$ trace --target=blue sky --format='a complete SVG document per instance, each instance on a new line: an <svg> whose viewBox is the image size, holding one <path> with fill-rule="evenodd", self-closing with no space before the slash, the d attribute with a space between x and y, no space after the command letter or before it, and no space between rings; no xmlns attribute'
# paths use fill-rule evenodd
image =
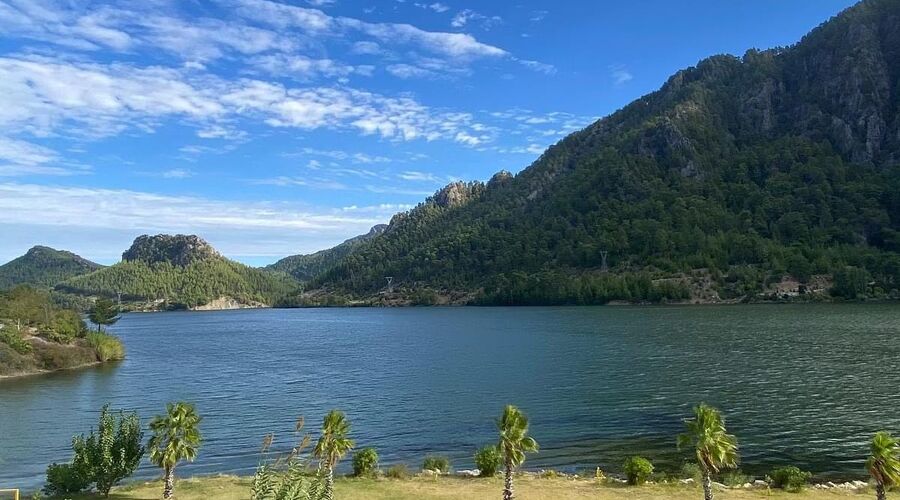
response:
<svg viewBox="0 0 900 500"><path fill-rule="evenodd" d="M159 0L94 2L78 0L0 0L0 263L16 257L36 243L70 250L102 263L114 263L139 233L199 233L229 257L258 266L284 256L327 248L409 208L452 180L485 180L498 170L518 171L528 166L549 144L657 88L674 72L710 55L792 44L814 27L854 3L848 0L757 0L737 3L718 0L575 1L253 0Z"/></svg>

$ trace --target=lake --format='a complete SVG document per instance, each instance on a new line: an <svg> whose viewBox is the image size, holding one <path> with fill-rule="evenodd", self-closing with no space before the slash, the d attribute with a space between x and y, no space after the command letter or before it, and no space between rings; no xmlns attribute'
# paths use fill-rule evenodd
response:
<svg viewBox="0 0 900 500"><path fill-rule="evenodd" d="M417 469L426 453L449 455L455 468L470 468L474 449L496 440L494 421L506 403L518 404L529 416L542 451L527 460L527 468L619 470L626 455L643 454L663 468L677 468L688 455L675 450L675 438L692 406L703 400L723 409L730 431L739 437L744 470L761 475L777 464L796 464L823 477L863 477L868 438L878 429L900 432L900 305L875 305L773 305L658 307L314 309L127 314L112 329L127 344L127 359L114 365L35 377L0 380L0 485L31 488L42 484L47 463L69 461L71 437L94 426L103 403L139 412L145 425L172 400L192 401L203 416L204 444L197 462L178 468L181 475L225 472L250 475L259 459L258 451L265 433L275 432L277 444L286 450L294 442L293 425L298 416L306 417L308 431L316 429L329 408L347 412L358 447L376 446L384 466L401 461ZM144 463L137 476L150 478L159 472Z"/></svg>

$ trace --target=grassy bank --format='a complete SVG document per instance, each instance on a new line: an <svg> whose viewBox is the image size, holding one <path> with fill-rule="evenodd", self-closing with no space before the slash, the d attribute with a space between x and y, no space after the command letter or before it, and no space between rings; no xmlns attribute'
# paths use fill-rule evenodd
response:
<svg viewBox="0 0 900 500"><path fill-rule="evenodd" d="M502 493L502 478L483 479L451 477L431 478L416 477L409 479L361 479L349 478L337 480L335 498L339 500L498 500ZM704 496L701 488L682 485L648 485L635 487L613 484L599 484L594 480L526 477L516 479L516 498L523 500L699 500ZM184 479L177 482L176 491L179 500L247 500L250 496L250 479L231 476ZM801 493L788 493L778 490L724 490L716 494L717 499L746 499L779 498L798 500L862 497L859 491L817 490L811 488ZM109 498L121 500L155 500L161 498L163 484L158 482L137 483L115 489ZM99 498L94 495L69 495L74 500Z"/></svg>

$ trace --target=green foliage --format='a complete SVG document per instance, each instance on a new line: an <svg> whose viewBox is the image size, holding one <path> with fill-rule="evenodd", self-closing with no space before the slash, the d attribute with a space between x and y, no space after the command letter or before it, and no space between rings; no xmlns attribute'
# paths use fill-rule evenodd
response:
<svg viewBox="0 0 900 500"><path fill-rule="evenodd" d="M0 329L0 341L10 346L15 351L20 354L27 354L31 353L33 349L31 344L24 339L21 334L14 329L13 325L5 324Z"/></svg>
<svg viewBox="0 0 900 500"><path fill-rule="evenodd" d="M124 346L120 340L115 336L100 332L92 332L87 334L86 338L88 343L96 352L98 361L104 362L124 359L125 353Z"/></svg>
<svg viewBox="0 0 900 500"><path fill-rule="evenodd" d="M716 473L724 468L735 468L738 462L737 443L735 436L727 434L724 421L719 411L701 402L700 406L694 407L694 417L685 420L686 432L678 436L678 447L692 447L695 451L698 462L701 468L711 473Z"/></svg>
<svg viewBox="0 0 900 500"><path fill-rule="evenodd" d="M124 261L96 272L68 280L58 286L58 290L78 294L113 296L121 292L123 300L134 301L162 300L171 308L187 308L205 304L221 297L229 297L245 302L254 301L269 304L295 290L297 282L285 274L247 267L219 256L192 261L183 267L169 262Z"/></svg>
<svg viewBox="0 0 900 500"><path fill-rule="evenodd" d="M0 317L8 318L19 324L36 327L49 325L53 319L56 309L51 300L48 292L25 285L21 285L0 294Z"/></svg>
<svg viewBox="0 0 900 500"><path fill-rule="evenodd" d="M474 461L476 466L479 470L482 477L491 477L495 475L501 466L503 458L497 446L493 445L487 445L478 450L474 456Z"/></svg>
<svg viewBox="0 0 900 500"><path fill-rule="evenodd" d="M396 464L389 467L385 473L385 477L393 479L405 479L409 478L411 474L410 474L408 466L405 464Z"/></svg>
<svg viewBox="0 0 900 500"><path fill-rule="evenodd" d="M776 488L780 488L792 492L799 492L805 487L812 475L810 472L803 471L795 466L786 466L776 468L770 473L771 485Z"/></svg>
<svg viewBox="0 0 900 500"><path fill-rule="evenodd" d="M61 343L70 343L77 338L84 338L88 330L86 325L80 314L76 311L69 309L62 309L55 314L46 333L47 339Z"/></svg>
<svg viewBox="0 0 900 500"><path fill-rule="evenodd" d="M834 272L834 283L831 291L832 295L852 300L866 297L871 277L867 271L853 266L846 266Z"/></svg>
<svg viewBox="0 0 900 500"><path fill-rule="evenodd" d="M41 288L49 288L69 278L88 273L103 267L98 264L86 260L69 252L56 250L47 247L35 246L24 255L5 264L0 267L0 290L8 289L18 285L25 284Z"/></svg>
<svg viewBox="0 0 900 500"><path fill-rule="evenodd" d="M331 410L324 418L320 437L314 449L314 456L331 468L335 467L340 459L354 447L354 441L348 437L350 430L350 424L343 413L337 410Z"/></svg>
<svg viewBox="0 0 900 500"><path fill-rule="evenodd" d="M353 470L353 474L358 477L365 476L373 476L377 474L379 458L377 452L374 448L364 448L354 453L352 461Z"/></svg>
<svg viewBox="0 0 900 500"><path fill-rule="evenodd" d="M527 417L516 407L512 405L507 405L497 423L500 436L497 447L503 458L504 463L513 468L520 466L525 460L526 453L538 452L538 444L533 437L528 435L529 426Z"/></svg>
<svg viewBox="0 0 900 500"><path fill-rule="evenodd" d="M71 464L57 464L55 463L48 466L46 473L46 484L44 487L44 492L49 495L58 496L62 496L67 494L76 493L86 490L90 484L90 480L85 471L80 470Z"/></svg>
<svg viewBox="0 0 900 500"><path fill-rule="evenodd" d="M97 430L92 429L89 436L74 436L72 446L75 453L72 466L78 471L82 471L88 483L93 485L103 496L108 496L111 488L120 481L132 475L144 454L142 443L143 434L139 418L136 413L122 413L114 414L110 412L108 404L102 408Z"/></svg>
<svg viewBox="0 0 900 500"><path fill-rule="evenodd" d="M450 461L448 457L442 456L426 456L423 462L422 470L438 471L445 474L450 472Z"/></svg>
<svg viewBox="0 0 900 500"><path fill-rule="evenodd" d="M154 465L167 470L175 467L178 462L185 460L191 462L196 459L202 439L199 429L201 418L197 413L193 404L181 402L167 404L166 415L157 415L150 423L149 427L153 434L149 441L150 460Z"/></svg>
<svg viewBox="0 0 900 500"><path fill-rule="evenodd" d="M626 459L623 465L623 470L626 476L628 484L633 485L642 485L648 480L653 473L654 467L650 461L642 457L637 456L633 456Z"/></svg>
<svg viewBox="0 0 900 500"><path fill-rule="evenodd" d="M866 467L873 478L882 488L900 485L900 440L893 437L890 433L882 431L875 434L870 446L871 450L871 454L866 463Z"/></svg>
<svg viewBox="0 0 900 500"><path fill-rule="evenodd" d="M309 460L306 453L310 440L309 434L305 434L286 456L262 460L255 473L251 485L251 500L318 500L323 495L323 483L310 471ZM264 458L268 452L274 438L270 433L264 441L262 451ZM294 430L300 435L304 426L304 420L300 417Z"/></svg>
<svg viewBox="0 0 900 500"><path fill-rule="evenodd" d="M738 487L744 484L753 482L753 478L739 470L730 470L721 474L720 478L720 482L730 487Z"/></svg>
<svg viewBox="0 0 900 500"><path fill-rule="evenodd" d="M683 479L692 479L698 482L702 479L702 471L699 465L695 463L691 462L687 462L683 464L679 473L679 477Z"/></svg>
<svg viewBox="0 0 900 500"><path fill-rule="evenodd" d="M89 312L88 316L91 322L97 325L97 331L101 332L101 326L110 326L116 323L120 318L118 315L120 311L116 303L111 300L103 298L98 298Z"/></svg>
<svg viewBox="0 0 900 500"><path fill-rule="evenodd" d="M387 226L383 225L375 225L367 234L352 238L334 247L307 255L296 255L282 259L266 268L271 270L286 273L301 281L308 281L337 264L343 258L357 250L367 241L381 234Z"/></svg>

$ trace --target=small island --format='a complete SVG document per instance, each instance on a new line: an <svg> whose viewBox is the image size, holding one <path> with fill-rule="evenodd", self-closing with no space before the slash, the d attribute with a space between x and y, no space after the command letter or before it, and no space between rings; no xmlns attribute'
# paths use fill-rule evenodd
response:
<svg viewBox="0 0 900 500"><path fill-rule="evenodd" d="M96 329L90 329L78 311L59 303L48 291L28 286L19 286L0 294L0 378L31 375L88 366L123 359L124 347L118 338L103 331L102 326L114 324L118 319L118 307L110 300L97 300L90 309L89 319L96 325Z"/></svg>

